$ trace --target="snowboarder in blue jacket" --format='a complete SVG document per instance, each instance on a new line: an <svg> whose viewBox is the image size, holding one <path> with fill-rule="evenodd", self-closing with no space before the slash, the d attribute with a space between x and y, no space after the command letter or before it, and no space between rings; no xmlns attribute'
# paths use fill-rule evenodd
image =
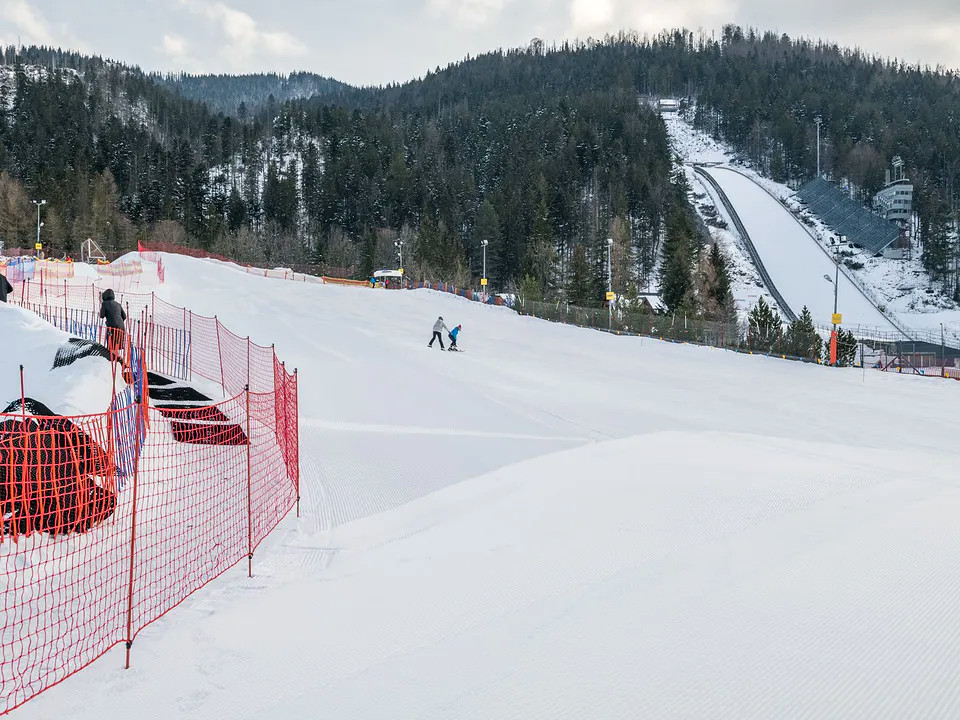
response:
<svg viewBox="0 0 960 720"><path fill-rule="evenodd" d="M450 331L449 336L451 343L450 349L456 351L458 350L457 343L458 336L462 328L462 325L458 325Z"/></svg>

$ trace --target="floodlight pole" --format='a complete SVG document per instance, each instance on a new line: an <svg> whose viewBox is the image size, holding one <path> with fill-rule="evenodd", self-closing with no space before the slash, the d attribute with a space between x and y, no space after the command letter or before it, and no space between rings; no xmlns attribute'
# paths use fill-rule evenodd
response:
<svg viewBox="0 0 960 720"><path fill-rule="evenodd" d="M608 254L608 286L607 290L608 294L608 330L612 332L612 316L613 300L609 298L613 291L612 288L612 249L614 242L612 238L607 238Z"/></svg>
<svg viewBox="0 0 960 720"><path fill-rule="evenodd" d="M821 132L822 118L818 115L815 119L817 130L817 177L821 178Z"/></svg>
<svg viewBox="0 0 960 720"><path fill-rule="evenodd" d="M486 298L487 292L487 285L483 283L487 283L486 262L487 247L490 242L486 239L482 240L483 262L483 267L482 276L483 282L481 291L484 298Z"/></svg>
<svg viewBox="0 0 960 720"><path fill-rule="evenodd" d="M33 204L37 205L37 225L36 244L39 245L40 243L40 236L41 224L40 215L41 207L47 203L47 200L32 200Z"/></svg>

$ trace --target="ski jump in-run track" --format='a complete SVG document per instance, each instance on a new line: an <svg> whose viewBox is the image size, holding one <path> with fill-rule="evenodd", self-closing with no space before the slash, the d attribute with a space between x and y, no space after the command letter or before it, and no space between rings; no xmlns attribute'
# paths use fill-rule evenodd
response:
<svg viewBox="0 0 960 720"><path fill-rule="evenodd" d="M798 316L805 305L812 313L815 323L825 325L830 322L834 307L834 281L837 275L834 258L822 248L793 214L755 181L735 170L719 166L696 166L696 170L710 193L720 202L747 246L762 277L788 319ZM841 269L838 285L838 312L842 315L844 328L866 332L877 330L885 334L898 333L899 329Z"/></svg>

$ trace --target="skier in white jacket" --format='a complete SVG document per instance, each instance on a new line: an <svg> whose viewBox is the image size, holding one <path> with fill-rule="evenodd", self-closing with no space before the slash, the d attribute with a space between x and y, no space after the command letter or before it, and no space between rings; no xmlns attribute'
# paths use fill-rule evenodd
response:
<svg viewBox="0 0 960 720"><path fill-rule="evenodd" d="M442 337L442 331L447 329L442 316L439 316L433 327L433 336L427 346L432 348L435 340L439 340L440 350L445 350Z"/></svg>

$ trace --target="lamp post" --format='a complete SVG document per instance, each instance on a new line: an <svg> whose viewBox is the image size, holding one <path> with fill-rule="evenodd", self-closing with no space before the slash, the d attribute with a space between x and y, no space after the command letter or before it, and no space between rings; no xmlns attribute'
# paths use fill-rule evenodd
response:
<svg viewBox="0 0 960 720"><path fill-rule="evenodd" d="M612 278L612 250L614 242L612 238L607 238L608 254L608 282L607 291L608 313L608 330L612 330L612 315L613 301Z"/></svg>
<svg viewBox="0 0 960 720"><path fill-rule="evenodd" d="M819 115L815 117L815 122L817 129L817 177L821 178L821 131L822 119Z"/></svg>
<svg viewBox="0 0 960 720"><path fill-rule="evenodd" d="M402 250L403 246L403 242L402 238L396 241L395 244L398 250L399 258L399 270L401 274L400 283L400 288L403 289L404 285L403 259Z"/></svg>
<svg viewBox="0 0 960 720"><path fill-rule="evenodd" d="M834 315L836 315L838 311L838 288L839 274L840 254L840 250L842 239L841 237L837 239L837 243L835 257L835 270L834 293Z"/></svg>
<svg viewBox="0 0 960 720"><path fill-rule="evenodd" d="M45 200L32 200L33 204L37 205L37 228L36 243L39 247L40 243L40 230L42 226L40 219L40 208L48 202L44 199Z"/></svg>
<svg viewBox="0 0 960 720"><path fill-rule="evenodd" d="M835 263L835 278L831 279L829 275L825 274L824 277L827 281L833 283L834 287L834 307L832 321L832 328L830 346L830 358L831 364L837 364L837 331L838 323L836 322L838 313L838 297L839 275L840 249L843 238L842 235L831 242L836 242Z"/></svg>
<svg viewBox="0 0 960 720"><path fill-rule="evenodd" d="M482 240L483 264L483 268L481 282L482 290L482 294L486 297L488 281L486 270L486 259L487 247L490 242L486 239Z"/></svg>
<svg viewBox="0 0 960 720"><path fill-rule="evenodd" d="M946 377L945 345L944 330L944 326L942 322L940 323L941 333L941 373L942 377Z"/></svg>

